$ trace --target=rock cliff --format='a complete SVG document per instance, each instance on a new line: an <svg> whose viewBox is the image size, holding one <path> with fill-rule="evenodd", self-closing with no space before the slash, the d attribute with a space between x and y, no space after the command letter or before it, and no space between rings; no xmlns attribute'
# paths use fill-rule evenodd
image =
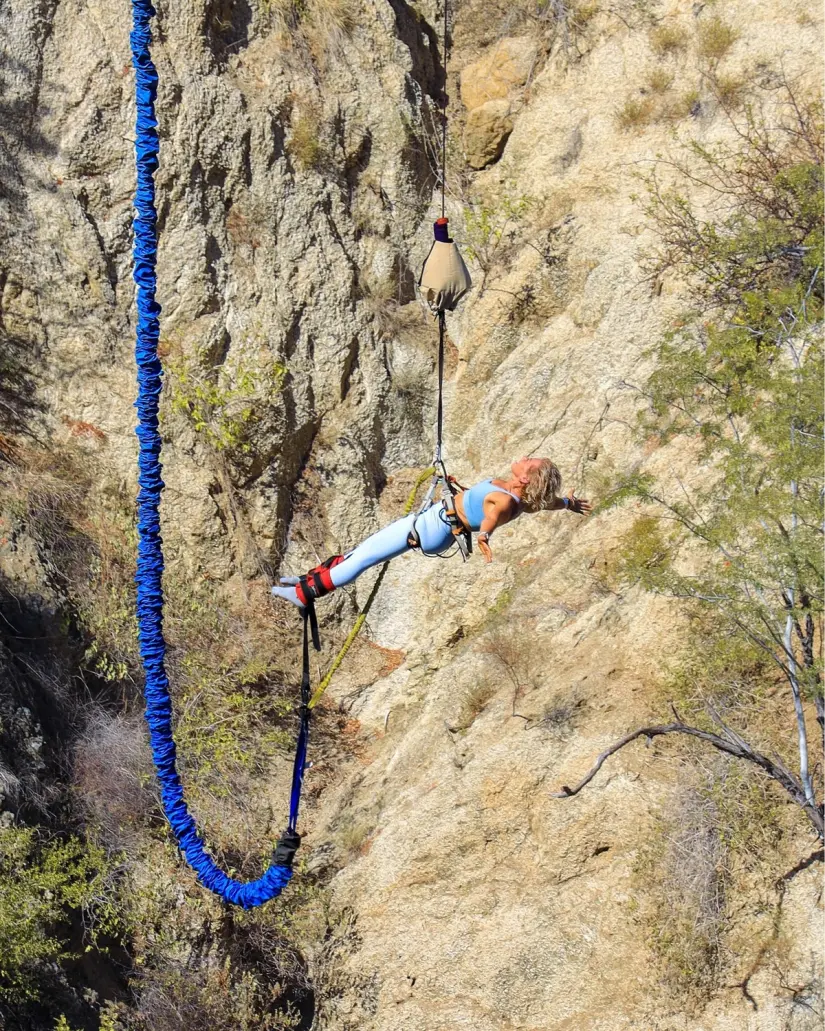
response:
<svg viewBox="0 0 825 1031"><path fill-rule="evenodd" d="M679 648L684 628L671 604L638 591L615 594L601 576L631 515L611 512L584 519L543 512L497 534L493 565L404 557L392 563L368 623L368 638L353 651L324 701L329 719L347 715L347 754L320 754L310 774L304 849L334 908L351 921L336 950L307 941L318 1028L408 1031L535 1029L605 1031L799 1031L819 1025L816 865L788 881L779 909L761 903L770 882L813 847L797 824L731 916L727 981L697 1008L669 996L651 951L643 860L663 809L677 813L692 770L671 744L622 752L582 796L562 802L550 793L584 773L601 749L648 717L665 658ZM215 606L234 606L276 574L300 572L396 517L413 479L430 461L434 415L435 330L415 299L415 278L429 244L438 161L432 134L445 81L436 8L394 0L348 3L166 0L159 5L154 53L160 75L159 274L164 366L164 532L170 569L180 581L212 585ZM643 261L655 242L640 199L639 176L688 137L709 145L734 131L709 81L701 40L711 18L732 29L731 41L713 68L744 91L779 74L804 82L821 51L822 27L815 5L736 0L509 5L467 0L454 10L446 87L451 106L447 210L477 287L448 320L447 458L462 482L494 475L523 453L549 455L560 465L566 488L593 495L630 469L701 479L688 447L639 445L632 389L650 369L646 350L680 314L681 283L646 278ZM7 358L4 440L73 450L90 473L90 497L135 493L133 289L130 273L133 110L127 3L8 0L0 11L5 58L2 68L0 321ZM49 573L28 562L21 544L1 549L3 579L49 597ZM366 577L323 610L328 656L373 581ZM286 772L281 763L264 794L275 812L282 806ZM292 616L274 608L261 617L285 628Z"/></svg>

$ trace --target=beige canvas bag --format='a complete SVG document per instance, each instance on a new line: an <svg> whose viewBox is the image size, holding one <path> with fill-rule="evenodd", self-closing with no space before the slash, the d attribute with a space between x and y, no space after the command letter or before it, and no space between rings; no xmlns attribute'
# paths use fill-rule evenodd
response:
<svg viewBox="0 0 825 1031"><path fill-rule="evenodd" d="M434 227L435 239L423 266L418 285L423 299L434 313L454 310L460 300L472 287L471 277L456 245L449 235L446 217L437 221Z"/></svg>

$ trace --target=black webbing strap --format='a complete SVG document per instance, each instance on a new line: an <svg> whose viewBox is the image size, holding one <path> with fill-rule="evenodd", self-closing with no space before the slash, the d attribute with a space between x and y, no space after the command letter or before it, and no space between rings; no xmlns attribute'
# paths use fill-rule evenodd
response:
<svg viewBox="0 0 825 1031"><path fill-rule="evenodd" d="M442 474L446 482L447 476L442 455L443 421L443 388L445 357L446 320L444 311L440 309L438 313L439 332L438 361L437 419L436 440L434 463L436 467L436 474Z"/></svg>
<svg viewBox="0 0 825 1031"><path fill-rule="evenodd" d="M309 599L304 608L303 618L302 669L301 689L300 722L293 771L288 830L292 834L297 834L296 828L309 738L310 722L311 672L309 643L311 638L314 650L320 651L321 647L316 613L313 600Z"/></svg>

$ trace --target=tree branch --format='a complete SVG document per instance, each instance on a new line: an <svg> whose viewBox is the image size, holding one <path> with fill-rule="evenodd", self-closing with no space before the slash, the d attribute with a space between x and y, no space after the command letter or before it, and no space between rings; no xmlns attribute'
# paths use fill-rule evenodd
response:
<svg viewBox="0 0 825 1031"><path fill-rule="evenodd" d="M691 726L680 720L674 710L677 722L640 728L626 735L603 751L581 781L573 787L564 784L560 791L551 793L553 798L569 798L577 794L592 781L608 758L641 737L651 740L655 737L671 734L679 734L705 741L718 750L759 767L772 779L778 783L805 812L820 838L825 840L825 822L821 809L807 799L803 787L781 762L777 762L755 750L738 735L732 735L735 740L728 740L720 735Z"/></svg>

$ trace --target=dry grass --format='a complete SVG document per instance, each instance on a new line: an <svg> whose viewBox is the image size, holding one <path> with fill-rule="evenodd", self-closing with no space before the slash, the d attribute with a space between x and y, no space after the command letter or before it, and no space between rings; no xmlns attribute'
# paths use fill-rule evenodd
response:
<svg viewBox="0 0 825 1031"><path fill-rule="evenodd" d="M620 109L616 113L615 117L617 124L621 130L628 131L646 126L655 118L655 106L650 98L644 97L640 99L628 98Z"/></svg>
<svg viewBox="0 0 825 1031"><path fill-rule="evenodd" d="M338 846L346 861L368 851L374 829L374 823L361 816L354 816L348 813L342 820L336 831L335 838Z"/></svg>
<svg viewBox="0 0 825 1031"><path fill-rule="evenodd" d="M298 55L304 64L321 70L333 59L341 56L344 43L358 23L357 13L352 0L266 0L266 10L272 18L280 34L284 48Z"/></svg>
<svg viewBox="0 0 825 1031"><path fill-rule="evenodd" d="M743 78L735 75L718 75L712 78L711 87L714 95L722 107L726 110L732 110L740 107L745 99L747 83Z"/></svg>
<svg viewBox="0 0 825 1031"><path fill-rule="evenodd" d="M358 287L363 301L372 318L378 335L383 338L391 338L398 335L399 327L397 290L394 276L390 275L380 278L363 271L358 275Z"/></svg>
<svg viewBox="0 0 825 1031"><path fill-rule="evenodd" d="M698 90L691 89L667 98L661 107L659 113L659 120L675 122L690 117L694 117L701 113L701 96Z"/></svg>
<svg viewBox="0 0 825 1031"><path fill-rule="evenodd" d="M685 49L688 42L688 33L681 25L670 23L661 23L650 32L649 39L652 50L661 57L673 55Z"/></svg>
<svg viewBox="0 0 825 1031"><path fill-rule="evenodd" d="M483 711L497 692L497 685L487 682L481 682L468 689L463 696L458 716L453 726L454 730L467 730Z"/></svg>
<svg viewBox="0 0 825 1031"><path fill-rule="evenodd" d="M730 50L739 37L739 33L716 15L700 24L698 32L697 47L699 56L711 63L718 63Z"/></svg>
<svg viewBox="0 0 825 1031"><path fill-rule="evenodd" d="M287 140L287 148L290 155L301 169L305 171L320 169L324 163L325 157L325 152L319 132L320 120L317 112L300 110L292 122L290 134Z"/></svg>
<svg viewBox="0 0 825 1031"><path fill-rule="evenodd" d="M645 82L647 87L650 92L655 95L661 95L667 92L673 84L674 76L664 68L659 67L655 67L647 74Z"/></svg>

